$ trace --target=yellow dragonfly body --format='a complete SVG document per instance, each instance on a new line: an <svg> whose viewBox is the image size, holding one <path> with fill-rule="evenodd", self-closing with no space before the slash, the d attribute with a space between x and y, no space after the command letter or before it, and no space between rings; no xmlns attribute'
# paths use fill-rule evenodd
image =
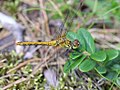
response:
<svg viewBox="0 0 120 90"><path fill-rule="evenodd" d="M53 46L57 46L69 48L71 49L72 47L74 49L78 47L79 45L79 41L77 40L75 40L72 42L69 40L64 36L61 37L55 40L50 41L46 41L45 43L45 41L41 42L18 42L15 44L20 45L42 45Z"/></svg>
<svg viewBox="0 0 120 90"><path fill-rule="evenodd" d="M50 41L36 42L18 42L15 44L20 45L41 45L54 46L67 47L69 47L71 42L71 41L68 40L64 37L60 37L62 38L59 38L55 40Z"/></svg>

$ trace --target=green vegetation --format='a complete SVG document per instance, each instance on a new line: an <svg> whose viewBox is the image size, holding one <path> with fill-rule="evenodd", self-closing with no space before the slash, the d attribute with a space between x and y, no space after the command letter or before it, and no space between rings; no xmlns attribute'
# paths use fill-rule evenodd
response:
<svg viewBox="0 0 120 90"><path fill-rule="evenodd" d="M51 85L49 86L50 90L73 90L77 89L90 90L99 90L97 89L106 90L110 89L113 90L118 90L120 87L120 47L120 43L119 39L120 34L118 30L120 27L120 0L43 0L45 2L41 4L45 7L41 7L40 1L33 5L33 2L35 2L38 0L30 0L31 2L29 4L28 0L0 0L0 11L10 15L16 19L20 23L25 26L25 32L26 34L22 36L27 40L33 39L37 41L45 41L52 40L54 35L59 36L60 33L56 34L55 32L60 32L58 30L61 23L63 22L65 31L66 33L66 38L73 42L76 38L80 42L80 46L76 49L72 50L72 52L69 52L68 60L66 61L66 57L62 56L64 55L63 51L65 52L64 48L59 51L60 53L56 59L55 54L58 52L52 53L56 49L42 46L38 49L34 48L33 58L28 60L24 60L23 58L26 53L22 54L18 54L14 51L3 53L5 54L0 54L0 89L7 88L6 86L10 87L6 90L33 90L31 89L38 90L44 90L47 84L48 84L47 80L44 75L44 69L53 68L57 73L57 79L59 82L59 86L56 88ZM51 32L46 35L47 29L46 31L47 26L49 27L48 32ZM58 21L57 23L55 22L50 25L50 21ZM62 60L64 61L60 61L60 66L57 61ZM38 63L39 64L44 65L39 67ZM38 64L38 69L34 70L37 66ZM46 58L50 57L47 62ZM67 19L64 18L68 15ZM0 27L0 33L1 31L1 25ZM24 49L25 51L28 47ZM42 54L45 53L45 55ZM81 1L81 5L80 2Z"/></svg>
<svg viewBox="0 0 120 90"><path fill-rule="evenodd" d="M75 69L78 68L83 72L87 72L93 69L94 69L103 77L109 80L118 85L119 85L119 74L120 76L119 72L120 68L119 62L118 64L112 62L116 62L117 61L116 56L117 58L119 54L118 50L112 49L108 49L104 50L96 51L93 38L92 37L89 32L85 29L82 28L80 29L75 33L73 32L68 32L67 34L67 38L69 38L69 40L74 41L76 39L78 39L80 43L80 46L75 50L74 51L73 56L71 52L70 56L70 60L67 62L66 63L64 67L64 72L67 72ZM74 54L75 53L77 54Z"/></svg>

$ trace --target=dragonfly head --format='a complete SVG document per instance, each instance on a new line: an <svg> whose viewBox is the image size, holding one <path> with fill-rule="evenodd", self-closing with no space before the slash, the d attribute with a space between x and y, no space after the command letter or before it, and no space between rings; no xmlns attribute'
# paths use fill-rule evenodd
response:
<svg viewBox="0 0 120 90"><path fill-rule="evenodd" d="M73 44L72 47L73 49L77 49L79 47L80 43L77 39L75 39L72 44Z"/></svg>

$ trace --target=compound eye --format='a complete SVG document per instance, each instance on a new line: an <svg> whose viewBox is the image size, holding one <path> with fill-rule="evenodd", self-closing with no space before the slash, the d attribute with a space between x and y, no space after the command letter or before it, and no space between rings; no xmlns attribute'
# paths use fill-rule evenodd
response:
<svg viewBox="0 0 120 90"><path fill-rule="evenodd" d="M76 38L73 42L73 49L75 49L79 47L80 43Z"/></svg>

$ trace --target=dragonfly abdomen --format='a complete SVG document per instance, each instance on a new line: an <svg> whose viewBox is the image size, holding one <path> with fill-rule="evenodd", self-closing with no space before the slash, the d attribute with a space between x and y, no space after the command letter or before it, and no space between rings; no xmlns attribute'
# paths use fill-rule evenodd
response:
<svg viewBox="0 0 120 90"><path fill-rule="evenodd" d="M24 46L29 45L43 45L52 46L56 46L56 41L49 41L47 42L18 42L15 44L20 45L26 45Z"/></svg>

